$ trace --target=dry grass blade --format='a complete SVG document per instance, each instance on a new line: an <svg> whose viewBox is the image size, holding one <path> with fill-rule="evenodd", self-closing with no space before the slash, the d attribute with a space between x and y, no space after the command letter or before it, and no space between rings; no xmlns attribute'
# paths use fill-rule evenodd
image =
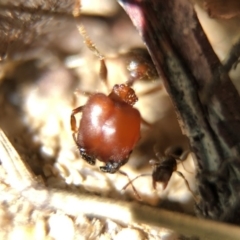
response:
<svg viewBox="0 0 240 240"><path fill-rule="evenodd" d="M2 164L8 175L8 180L11 186L19 190L27 188L27 187L36 185L38 182L37 178L34 175L30 168L22 160L2 130L0 128L0 159Z"/></svg>

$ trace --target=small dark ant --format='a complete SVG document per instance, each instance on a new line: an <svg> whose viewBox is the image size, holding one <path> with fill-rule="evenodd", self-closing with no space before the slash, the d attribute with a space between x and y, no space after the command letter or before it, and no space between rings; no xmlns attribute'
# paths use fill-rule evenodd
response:
<svg viewBox="0 0 240 240"><path fill-rule="evenodd" d="M73 110L71 116L71 128L73 132L73 138L78 148L83 159L93 166L96 162L96 159L105 163L105 166L101 166L100 171L108 173L114 173L118 172L126 176L130 180L127 174L119 170L121 166L127 163L131 153L140 138L140 132L141 122L146 123L142 118L138 110L132 106L139 100L131 87L135 80L139 80L149 70L146 66L143 71L143 68L133 80L130 73L129 81L124 84L115 84L109 95L101 93L91 93L86 104ZM108 90L109 86L107 78L107 69L104 58L87 35L83 26L78 26L79 31L83 37L87 46L100 60L100 78L105 84ZM77 125L75 115L82 112L79 128ZM140 199L134 186L130 183L132 186L135 194ZM153 62L151 68L154 68ZM135 70L137 72L137 66Z"/></svg>
<svg viewBox="0 0 240 240"><path fill-rule="evenodd" d="M160 154L161 153L156 153L158 160L150 160L149 162L152 167L152 173L150 174L142 174L136 177L123 187L123 191L124 190L137 179L144 176L152 176L152 184L155 191L157 183L162 183L163 185L163 191L167 186L169 181L173 173L174 172L178 174L184 181L188 189L191 193L195 201L198 201L190 188L190 187L188 182L184 176L180 171L177 171L177 160L178 160L182 161L186 159L189 153L189 151L183 151L182 148L178 147L170 147L165 150L164 155Z"/></svg>

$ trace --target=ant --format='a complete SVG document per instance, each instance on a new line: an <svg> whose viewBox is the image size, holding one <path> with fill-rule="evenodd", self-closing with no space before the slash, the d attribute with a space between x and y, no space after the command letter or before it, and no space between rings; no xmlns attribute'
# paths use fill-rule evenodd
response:
<svg viewBox="0 0 240 240"><path fill-rule="evenodd" d="M137 179L144 176L152 176L152 181L153 189L156 190L156 186L158 182L163 184L163 191L167 186L169 181L173 173L174 172L178 174L184 181L187 188L191 193L195 201L197 202L197 199L191 189L187 180L184 176L180 171L177 171L177 160L178 160L182 161L186 159L188 154L189 154L189 151L183 151L182 148L178 147L170 147L165 150L164 155L160 154L158 151L156 154L156 158L157 156L158 160L150 160L149 162L152 167L152 173L150 174L142 174L136 177L123 187L123 191L124 190Z"/></svg>
<svg viewBox="0 0 240 240"><path fill-rule="evenodd" d="M144 65L142 56L141 61L134 60L134 69L129 69L129 80L124 84L115 84L108 95L101 93L94 93L90 94L87 103L83 106L78 107L72 111L71 118L71 129L73 132L73 138L80 152L82 158L91 165L95 165L97 159L105 164L104 166L100 166L100 171L112 174L118 172L126 176L130 180L127 174L119 169L120 167L127 163L131 153L140 138L140 131L141 123L149 124L141 118L140 112L132 106L139 100L134 91L131 87L134 82L148 75L149 68L154 68L153 63L149 64L149 59L147 64ZM107 78L107 69L104 58L87 35L83 26L78 26L78 30L83 37L86 45L100 60L100 69L99 74L100 78L109 90L109 86ZM75 115L82 112L82 116L78 128ZM130 183L137 197L140 199L134 186ZM136 53L134 55L136 59Z"/></svg>

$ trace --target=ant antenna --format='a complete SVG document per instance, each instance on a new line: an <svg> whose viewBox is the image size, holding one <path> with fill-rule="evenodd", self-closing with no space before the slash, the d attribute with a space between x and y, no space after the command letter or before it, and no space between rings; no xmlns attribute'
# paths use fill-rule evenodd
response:
<svg viewBox="0 0 240 240"><path fill-rule="evenodd" d="M72 13L75 18L79 17L81 13L80 8L81 10L81 0L76 0L75 3L75 5Z"/></svg>
<svg viewBox="0 0 240 240"><path fill-rule="evenodd" d="M104 56L100 54L100 53L96 47L95 45L87 34L85 28L82 24L78 24L77 22L77 27L79 32L82 36L84 38L84 42L87 46L100 60L104 59ZM75 3L75 5L72 13L75 19L77 19L81 14L81 10L80 12L81 6L81 0L76 0Z"/></svg>
<svg viewBox="0 0 240 240"><path fill-rule="evenodd" d="M124 190L128 187L127 186L131 185L132 188L135 196L136 196L139 201L142 201L142 199L138 193L136 189L132 183L136 178L141 177L139 176L132 180L131 180L127 174L127 173L124 172L120 170L118 170L119 173L127 177L129 182L121 189Z"/></svg>
<svg viewBox="0 0 240 240"><path fill-rule="evenodd" d="M106 86L109 92L110 87L107 79L107 75L108 73L105 61L105 57L100 53L96 46L87 34L86 31L85 27L82 25L77 25L78 30L79 32L82 36L84 40L84 42L89 49L90 50L99 58L100 62L99 76L101 80Z"/></svg>
<svg viewBox="0 0 240 240"><path fill-rule="evenodd" d="M126 188L130 185L132 185L133 189L134 187L132 183L137 179L141 177L150 176L152 175L147 173L146 174L142 174L135 177L135 178L131 180L129 178L129 182L122 188L122 190L126 190Z"/></svg>
<svg viewBox="0 0 240 240"><path fill-rule="evenodd" d="M87 34L86 31L85 27L81 24L77 24L77 27L79 32L82 36L84 38L84 42L89 49L101 60L105 59L104 58L104 57L99 51L96 46Z"/></svg>
<svg viewBox="0 0 240 240"><path fill-rule="evenodd" d="M79 32L83 38L85 44L89 49L91 51L98 57L100 61L100 65L99 76L102 82L104 82L104 83L110 93L110 89L107 77L108 72L107 69L105 62L105 58L99 51L94 43L90 38L87 33L85 28L82 24L78 24L77 22L77 27ZM77 0L75 3L74 9L72 13L74 17L74 18L78 18L80 16L81 0Z"/></svg>

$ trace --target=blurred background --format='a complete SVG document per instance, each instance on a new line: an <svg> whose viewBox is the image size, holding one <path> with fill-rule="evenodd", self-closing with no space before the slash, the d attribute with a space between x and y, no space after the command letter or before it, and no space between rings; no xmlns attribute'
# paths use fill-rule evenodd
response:
<svg viewBox="0 0 240 240"><path fill-rule="evenodd" d="M32 1L0 1L0 42L0 125L20 155L30 166L36 175L40 175L47 186L82 193L89 192L96 195L129 201L138 201L130 186L125 191L121 190L128 182L127 178L119 174L103 174L98 168L103 164L98 162L96 166L91 166L82 160L73 140L70 124L70 116L73 109L84 104L88 100L85 91L109 93L99 78L99 59L86 47L75 23L79 22L85 26L87 33L98 49L105 57L108 70L108 79L111 87L117 83L124 83L129 77L128 65L130 61L138 61L131 48L145 48L144 44L127 16L116 1L108 0L82 0L82 14L80 20L74 20L71 14L75 1L38 0ZM20 198L5 199L2 197L0 205L0 239L7 239L43 239L123 239L127 236L133 239L179 239L174 233L165 229L159 231L141 226L122 226L112 221L81 216L76 219L66 215L62 212L41 212ZM152 127L142 126L140 140L126 165L121 168L131 179L143 173L151 173L150 159L156 159L155 152L163 154L168 147L179 146L184 150L188 150L188 141L181 133L171 102L162 84L161 78L154 73L152 77L136 81L133 87L139 98L136 107L147 122L151 123ZM134 185L145 204L190 214L194 214L194 201L183 180L174 172L165 191L159 183L157 190L153 190L151 177L142 177L135 181ZM204 8L203 2L199 0L193 3L208 38L221 61L225 60L231 48L240 38L238 15L228 19L211 19ZM194 192L194 164L190 155L182 164L178 164L178 168L189 182L190 187ZM7 174L0 164L2 184L1 191L11 191L10 187L4 183L4 178ZM239 90L239 67L229 74ZM145 95L140 94L155 87L159 90ZM79 124L81 113L76 119ZM62 225L65 233L60 232Z"/></svg>

